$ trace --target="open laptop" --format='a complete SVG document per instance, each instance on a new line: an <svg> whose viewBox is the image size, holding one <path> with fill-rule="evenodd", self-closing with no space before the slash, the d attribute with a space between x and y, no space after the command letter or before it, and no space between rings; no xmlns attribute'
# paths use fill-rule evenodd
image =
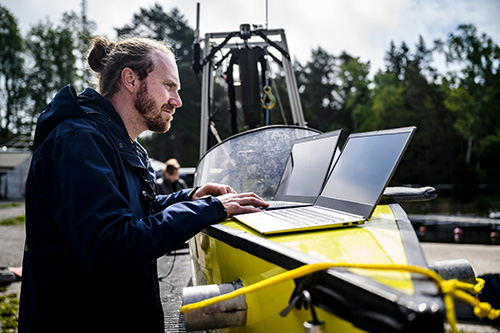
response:
<svg viewBox="0 0 500 333"><path fill-rule="evenodd" d="M266 210L309 205L313 205L321 190L325 182L334 158L338 143L342 130L337 130L331 132L300 138L295 140L274 196L272 200L267 202L271 205Z"/></svg>
<svg viewBox="0 0 500 333"><path fill-rule="evenodd" d="M287 232L342 227L362 224L370 218L385 188L392 177L416 129L414 126L396 129L351 134L348 138L334 167L325 185L313 206L298 207L236 215L234 217L241 222L263 234L283 233Z"/></svg>

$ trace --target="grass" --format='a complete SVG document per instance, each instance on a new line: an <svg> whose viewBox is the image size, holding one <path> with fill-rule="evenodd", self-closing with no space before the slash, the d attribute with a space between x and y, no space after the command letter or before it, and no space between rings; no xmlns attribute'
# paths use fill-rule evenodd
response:
<svg viewBox="0 0 500 333"><path fill-rule="evenodd" d="M25 223L25 215L21 215L19 216L5 219L0 221L0 225L5 225L3 226L12 225L20 225Z"/></svg>
<svg viewBox="0 0 500 333"><path fill-rule="evenodd" d="M25 215L21 215L12 218L8 218L6 219L0 220L0 225L6 226L9 225L17 225L24 224L25 222ZM21 202L7 202L9 203L0 204L0 210L3 209L15 208L16 207L20 207L24 204Z"/></svg>
<svg viewBox="0 0 500 333"><path fill-rule="evenodd" d="M7 289L4 287L0 287L0 332L3 333L17 332L18 322L19 302L17 293L7 293Z"/></svg>
<svg viewBox="0 0 500 333"><path fill-rule="evenodd" d="M17 293L7 292L7 287L0 287L0 333L8 333L17 332L18 324L19 302L19 297ZM25 215L21 215L19 216L5 219L0 221L0 225L17 225L25 223ZM0 205L0 209L4 209L22 206L22 203L14 202L4 204Z"/></svg>
<svg viewBox="0 0 500 333"><path fill-rule="evenodd" d="M7 208L19 207L22 206L22 203L16 202L8 202L10 203L2 204L0 205L0 209Z"/></svg>
<svg viewBox="0 0 500 333"><path fill-rule="evenodd" d="M17 332L18 324L19 302L19 297L17 293L13 293L7 292L7 287L0 287L0 333L8 333ZM25 223L25 215L21 215L16 217L4 219L0 221L0 225L19 225ZM0 209L4 209L22 206L22 203L12 202L0 205Z"/></svg>

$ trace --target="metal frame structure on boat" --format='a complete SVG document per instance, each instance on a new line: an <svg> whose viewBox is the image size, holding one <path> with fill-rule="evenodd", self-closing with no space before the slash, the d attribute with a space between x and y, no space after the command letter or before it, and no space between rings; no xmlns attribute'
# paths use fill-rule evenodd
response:
<svg viewBox="0 0 500 333"><path fill-rule="evenodd" d="M225 52L226 57L230 49L245 47L263 47L276 49L281 55L279 62L282 66L285 73L286 86L288 92L293 123L300 126L306 126L295 77L293 71L284 30L282 29L269 29L271 30L258 29L254 30L242 28L240 31L232 32L206 33L204 40L203 59L200 64L195 61L194 67L202 67L202 86L201 105L200 138L199 156L201 157L206 153L208 146L209 129L211 125L210 112L210 101L213 100L214 72L216 63L214 63L215 55L220 51ZM270 39L277 36L278 40Z"/></svg>

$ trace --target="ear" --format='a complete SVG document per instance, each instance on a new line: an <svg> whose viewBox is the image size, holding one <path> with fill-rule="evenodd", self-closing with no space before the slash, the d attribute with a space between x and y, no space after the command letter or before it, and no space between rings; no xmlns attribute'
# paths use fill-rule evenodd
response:
<svg viewBox="0 0 500 333"><path fill-rule="evenodd" d="M127 67L126 67L122 70L121 75L121 82L125 89L131 93L133 93L137 90L139 80L136 74L131 68Z"/></svg>

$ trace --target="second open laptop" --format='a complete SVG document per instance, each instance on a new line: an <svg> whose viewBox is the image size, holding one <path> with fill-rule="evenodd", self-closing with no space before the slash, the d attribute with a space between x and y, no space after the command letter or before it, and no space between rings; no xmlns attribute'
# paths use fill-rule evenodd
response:
<svg viewBox="0 0 500 333"><path fill-rule="evenodd" d="M370 218L383 192L395 171L416 129L414 126L396 129L351 134L348 138L337 161L324 186L313 206L298 207L244 214L234 215L236 219L262 234L268 234L349 226L362 224Z"/></svg>
<svg viewBox="0 0 500 333"><path fill-rule="evenodd" d="M338 143L342 130L338 130L330 132L301 138L295 140L274 196L272 201L267 202L271 205L266 209L277 209L300 206L313 205L321 190L325 182L334 158Z"/></svg>

